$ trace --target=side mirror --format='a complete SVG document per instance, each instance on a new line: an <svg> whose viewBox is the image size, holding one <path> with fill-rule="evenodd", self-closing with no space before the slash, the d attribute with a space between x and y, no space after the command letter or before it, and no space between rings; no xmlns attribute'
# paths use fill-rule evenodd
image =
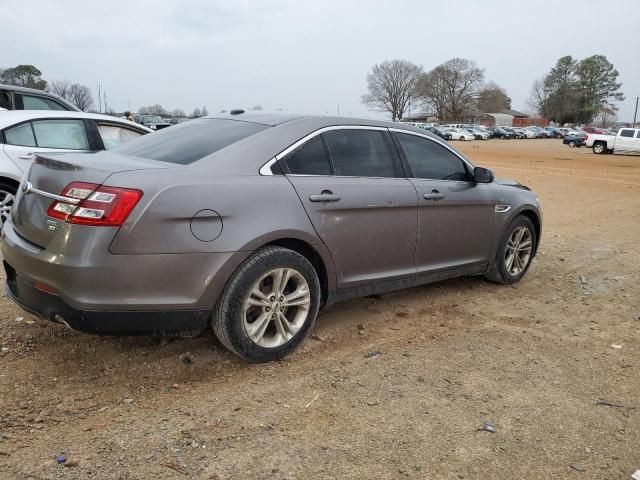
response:
<svg viewBox="0 0 640 480"><path fill-rule="evenodd" d="M473 178L476 183L491 183L494 179L494 175L492 171L488 169L481 167L475 167L473 173Z"/></svg>

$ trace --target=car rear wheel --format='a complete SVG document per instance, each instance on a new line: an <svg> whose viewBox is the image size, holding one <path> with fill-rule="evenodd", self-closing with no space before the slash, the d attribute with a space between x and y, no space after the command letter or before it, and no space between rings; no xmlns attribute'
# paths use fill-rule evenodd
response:
<svg viewBox="0 0 640 480"><path fill-rule="evenodd" d="M305 257L291 250L276 246L260 249L243 263L231 277L213 313L212 324L213 331L223 345L246 360L254 363L274 361L282 358L298 346L313 326L318 312L320 300L320 289L318 277L314 268Z"/></svg>
<svg viewBox="0 0 640 480"><path fill-rule="evenodd" d="M607 149L606 149L604 144L600 142L596 143L595 143L592 148L593 152L597 154L603 154L607 153Z"/></svg>
<svg viewBox="0 0 640 480"><path fill-rule="evenodd" d="M6 182L0 181L0 231L4 224L9 217L11 212L17 191L16 187Z"/></svg>
<svg viewBox="0 0 640 480"><path fill-rule="evenodd" d="M537 244L537 239L534 226L530 219L525 216L521 215L514 219L507 229L504 235L500 245L495 259L485 276L492 281L503 284L512 284L517 282L525 275L532 261Z"/></svg>
<svg viewBox="0 0 640 480"><path fill-rule="evenodd" d="M568 144L569 147L574 148L576 147L576 142L574 141L570 141Z"/></svg>

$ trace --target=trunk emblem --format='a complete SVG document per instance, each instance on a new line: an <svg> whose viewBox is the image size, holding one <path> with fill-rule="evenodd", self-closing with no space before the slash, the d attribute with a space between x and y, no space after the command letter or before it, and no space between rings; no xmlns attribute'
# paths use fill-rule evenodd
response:
<svg viewBox="0 0 640 480"><path fill-rule="evenodd" d="M21 188L24 195L26 195L32 192L33 188L31 182L25 181L27 182L23 183Z"/></svg>

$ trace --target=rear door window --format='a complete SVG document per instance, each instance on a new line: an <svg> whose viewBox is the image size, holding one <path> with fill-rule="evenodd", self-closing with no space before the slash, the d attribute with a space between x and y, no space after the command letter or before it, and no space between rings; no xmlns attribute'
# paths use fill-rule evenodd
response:
<svg viewBox="0 0 640 480"><path fill-rule="evenodd" d="M43 97L20 94L22 98L23 106L23 110L69 110L59 103L53 100Z"/></svg>
<svg viewBox="0 0 640 480"><path fill-rule="evenodd" d="M400 176L391 152L385 140L383 132L378 130L354 129L340 129L326 132L322 134L328 148L336 175L341 176L370 177L393 177Z"/></svg>
<svg viewBox="0 0 640 480"><path fill-rule="evenodd" d="M623 129L620 131L620 135L621 137L625 137L632 138L634 135L634 130L628 129Z"/></svg>
<svg viewBox="0 0 640 480"><path fill-rule="evenodd" d="M36 140L37 147L76 150L89 150L89 145L83 121L72 119L40 120L32 122Z"/></svg>
<svg viewBox="0 0 640 480"><path fill-rule="evenodd" d="M321 136L317 135L312 138L287 155L285 159L288 173L292 174L313 175L331 175L331 168Z"/></svg>
<svg viewBox="0 0 640 480"><path fill-rule="evenodd" d="M35 147L36 143L32 128L30 122L27 122L11 128L5 131L5 135L6 143L10 145Z"/></svg>
<svg viewBox="0 0 640 480"><path fill-rule="evenodd" d="M143 133L115 125L109 124L102 124L98 123L97 127L105 148L108 150L122 144L139 137L143 135Z"/></svg>

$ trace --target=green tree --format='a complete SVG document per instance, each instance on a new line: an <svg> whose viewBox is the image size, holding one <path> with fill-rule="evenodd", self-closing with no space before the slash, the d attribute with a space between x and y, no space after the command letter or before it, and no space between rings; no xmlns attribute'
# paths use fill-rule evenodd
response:
<svg viewBox="0 0 640 480"><path fill-rule="evenodd" d="M557 121L563 124L568 122L573 123L578 121L577 115L578 107L578 95L576 89L576 77L575 73L578 62L571 56L565 56L560 58L543 81L543 88L547 93L546 100L542 106L541 111L542 115L546 117Z"/></svg>
<svg viewBox="0 0 640 480"><path fill-rule="evenodd" d="M594 55L580 61L575 70L576 80L575 84L579 98L578 111L578 122L590 123L595 117L605 109L616 109L613 101L624 101L624 96L620 89L622 84L617 81L619 73L604 55Z"/></svg>
<svg viewBox="0 0 640 480"><path fill-rule="evenodd" d="M478 91L477 106L478 112L487 113L497 113L511 108L511 99L506 93L505 89L501 87L494 82L488 82Z"/></svg>
<svg viewBox="0 0 640 480"><path fill-rule="evenodd" d="M0 76L0 83L25 87L43 90L47 89L47 82L41 78L42 73L39 69L32 65L18 65L16 67L5 69Z"/></svg>

